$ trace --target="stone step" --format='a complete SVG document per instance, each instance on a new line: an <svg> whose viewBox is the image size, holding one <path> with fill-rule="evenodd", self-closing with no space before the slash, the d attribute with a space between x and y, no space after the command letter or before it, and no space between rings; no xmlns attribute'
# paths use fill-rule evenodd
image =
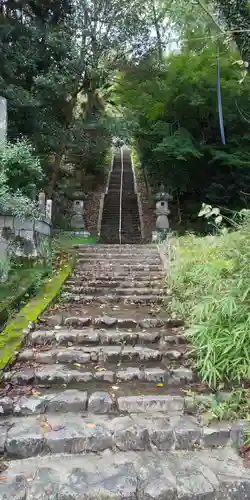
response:
<svg viewBox="0 0 250 500"><path fill-rule="evenodd" d="M100 279L96 278L95 280L88 280L87 283L88 287L97 286L101 286L107 288L114 288L118 287L127 288L132 288L159 287L161 284L161 280L157 279L147 280L145 278L138 280L132 280L128 281L113 279L115 280L105 279ZM82 287L86 286L86 280L87 279L81 279L77 278L77 279L72 278L66 281L66 286Z"/></svg>
<svg viewBox="0 0 250 500"><path fill-rule="evenodd" d="M152 267L152 270L161 270L162 266L160 258L141 258L138 256L133 258L129 257L123 257L122 259L108 258L103 257L97 258L93 257L90 259L86 257L81 257L77 258L76 269L80 266L84 266L88 264L95 266L100 266L116 268L114 267L120 267L124 268L133 266L134 267L144 268L148 268Z"/></svg>
<svg viewBox="0 0 250 500"><path fill-rule="evenodd" d="M77 258L82 258L91 259L95 260L99 258L104 259L116 260L120 261L124 259L137 259L140 263L142 259L145 260L149 259L152 260L157 260L161 261L158 251L156 251L153 253L150 251L148 254L144 253L142 258L142 254L138 255L138 252L123 254L125 253L112 252L106 253L104 254L103 252L97 253L88 252L78 251L77 256Z"/></svg>
<svg viewBox="0 0 250 500"><path fill-rule="evenodd" d="M75 345L94 344L125 344L136 344L157 343L162 339L170 346L184 344L187 339L185 332L171 335L166 335L165 331L130 331L120 331L112 329L100 331L88 328L80 329L71 329L69 330L61 328L62 329L42 330L37 330L31 333L28 340L30 345L45 345L55 343L61 345L67 345L71 343Z"/></svg>
<svg viewBox="0 0 250 500"><path fill-rule="evenodd" d="M48 350L41 349L38 344L36 348L33 343L33 348L25 349L19 354L18 361L34 361L42 364L67 363L72 364L76 363L84 366L90 363L100 363L124 361L136 361L141 362L156 361L160 361L164 358L167 360L173 361L187 358L189 354L182 347L176 346L175 349L164 346L164 350L150 348L143 345L104 345L77 346L77 345L60 348L53 347Z"/></svg>
<svg viewBox="0 0 250 500"><path fill-rule="evenodd" d="M112 294L117 296L138 295L140 296L149 295L165 296L167 294L167 290L163 288L156 287L154 288L150 287L142 288L133 287L128 288L124 288L122 284L117 287L108 287L112 290ZM79 286L81 287L66 284L63 288L65 292L68 292L72 294L76 294L77 296L82 295L94 295L96 294L105 296L109 291L104 287L92 286Z"/></svg>
<svg viewBox="0 0 250 500"><path fill-rule="evenodd" d="M136 281L141 280L163 280L164 276L163 272L153 272L141 270L135 272L125 271L119 272L121 271L115 271L110 268L103 273L101 269L99 270L75 270L74 274L71 277L71 279L81 279L88 280L95 279L99 279L103 281L108 281L111 279L120 279L124 280L128 279L132 279Z"/></svg>
<svg viewBox="0 0 250 500"><path fill-rule="evenodd" d="M53 365L42 365L31 368L16 368L12 371L4 373L4 381L14 384L20 384L22 385L33 384L45 386L54 384L66 387L69 385L85 384L94 382L111 384L135 381L137 389L141 385L140 390L145 392L145 382L154 383L164 383L165 388L182 386L195 380L194 373L189 369L184 367L164 369L155 367L151 368L138 368L138 366L131 366L118 371L111 369L106 369L102 367L97 367L96 370L85 370L77 367L71 368L70 366L57 364ZM131 386L131 392L134 390Z"/></svg>
<svg viewBox="0 0 250 500"><path fill-rule="evenodd" d="M212 450L208 449L187 451L177 450L169 452L159 451L153 445L153 451L139 451L115 452L108 450L99 453L77 454L54 454L12 461L8 464L8 468L2 473L4 480L0 482L0 498L4 500L14 499L19 500L46 499L71 500L168 500L244 500L250 500L250 471L236 452L230 447ZM92 428L92 432L97 434L98 428ZM154 441L153 432L150 440ZM92 434L89 427L89 436ZM93 437L93 446L96 441ZM49 441L49 435L45 440Z"/></svg>
<svg viewBox="0 0 250 500"><path fill-rule="evenodd" d="M2 433L1 445L6 459L24 459L40 455L48 455L64 453L72 454L87 453L99 453L105 450L112 450L116 452L142 451L151 450L170 452L177 450L193 450L216 447L233 444L235 437L235 431L230 440L230 425L218 425L207 429L199 419L191 416L155 414L151 415L137 414L111 417L104 414L97 416L89 411L87 415L67 414L56 415L52 414L44 414L39 418L33 415L19 418L14 417L7 419L1 427ZM98 399L90 398L88 402L90 409L99 405ZM114 404L110 395L105 402L107 409Z"/></svg>
<svg viewBox="0 0 250 500"><path fill-rule="evenodd" d="M80 295L70 294L65 292L61 294L61 302L67 303L90 304L115 304L119 303L134 304L146 304L148 305L156 303L161 303L167 299L165 296L155 295L131 295L121 296L110 294L102 295Z"/></svg>
<svg viewBox="0 0 250 500"><path fill-rule="evenodd" d="M14 387L14 395L10 391L8 396L0 397L0 413L2 417L15 416L24 416L48 413L76 413L88 411L95 414L112 414L112 415L136 413L153 414L164 413L194 414L199 414L199 404L206 404L211 405L216 399L213 393L195 393L191 396L184 392L184 396L171 392L171 394L157 394L154 392L148 395L126 396L115 395L114 391L112 387L110 392L101 391L95 392L88 392L85 390L71 389L67 389L57 392L49 392L42 389L40 391L29 386L28 392L24 386ZM245 431L249 431L249 422L247 422ZM223 395L226 398L230 393Z"/></svg>
<svg viewBox="0 0 250 500"><path fill-rule="evenodd" d="M109 328L128 329L130 330L141 329L145 330L165 327L167 329L171 328L182 327L183 323L181 320L169 318L158 318L146 317L142 319L137 319L126 317L118 317L114 315L110 316L106 315L98 316L86 316L74 315L69 312L67 312L47 316L45 314L41 320L41 325L45 322L53 326L60 326L64 325L69 327L80 328L88 327L92 325L96 328ZM175 337L176 332L173 332L173 336ZM168 340L172 343L176 343L175 342ZM58 333L56 329L54 333Z"/></svg>
<svg viewBox="0 0 250 500"><path fill-rule="evenodd" d="M132 251L136 251L136 250L140 251L156 250L157 248L158 247L154 244L144 244L132 245L126 244L122 245L118 244L95 244L91 245L85 244L74 244L73 246L74 248L81 249L85 251L95 252L106 251L112 251L114 250L122 253Z"/></svg>

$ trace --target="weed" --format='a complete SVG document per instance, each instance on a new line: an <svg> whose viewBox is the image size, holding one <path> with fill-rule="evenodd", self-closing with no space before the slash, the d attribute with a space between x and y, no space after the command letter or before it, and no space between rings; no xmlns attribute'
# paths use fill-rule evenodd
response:
<svg viewBox="0 0 250 500"><path fill-rule="evenodd" d="M192 234L179 238L172 238L168 241L170 260L168 275L173 294L171 305L172 311L176 314L181 315L188 325L192 343L196 350L196 358L195 365L202 379L214 388L226 380L232 382L239 382L250 378L250 266L250 218L247 214L242 222L237 225L238 229L231 232L224 230L215 235L211 235L204 237L198 237Z"/></svg>

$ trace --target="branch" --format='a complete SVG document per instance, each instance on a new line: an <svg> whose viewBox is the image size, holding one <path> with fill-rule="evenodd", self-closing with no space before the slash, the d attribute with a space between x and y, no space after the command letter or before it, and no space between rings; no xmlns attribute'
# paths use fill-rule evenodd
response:
<svg viewBox="0 0 250 500"><path fill-rule="evenodd" d="M202 10L203 10L217 27L221 33L224 33L224 31L218 23L210 12L203 4L201 1L202 0L196 0L195 3L199 5Z"/></svg>

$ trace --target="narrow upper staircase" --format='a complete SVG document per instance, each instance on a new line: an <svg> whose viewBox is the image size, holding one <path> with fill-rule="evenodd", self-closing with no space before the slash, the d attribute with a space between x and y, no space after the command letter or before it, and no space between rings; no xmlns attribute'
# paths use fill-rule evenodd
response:
<svg viewBox="0 0 250 500"><path fill-rule="evenodd" d="M101 231L101 242L110 244L123 243L123 244L140 243L141 239L140 219L139 214L137 196L135 189L134 177L132 168L131 153L128 149L123 148L115 156L109 182L108 192L105 197L103 212Z"/></svg>
<svg viewBox="0 0 250 500"><path fill-rule="evenodd" d="M4 372L0 393L0 500L244 500L250 500L250 469L246 467L235 449L243 444L245 424L221 422L207 426L199 412L196 402L189 394L190 389L195 390L197 381L190 362L192 354L188 338L181 322L168 316L166 303L169 291L165 284L163 268L157 247L152 245L104 244L106 245L78 246L75 271L67 281L57 302L43 314L37 326L31 325L23 346L14 365ZM107 242L117 242L118 191L121 156L115 162L103 217L102 239ZM137 228L136 202L130 212L123 215L123 235L125 241L138 241L140 232ZM123 169L125 194L123 198L124 210L131 205L134 194L129 158Z"/></svg>

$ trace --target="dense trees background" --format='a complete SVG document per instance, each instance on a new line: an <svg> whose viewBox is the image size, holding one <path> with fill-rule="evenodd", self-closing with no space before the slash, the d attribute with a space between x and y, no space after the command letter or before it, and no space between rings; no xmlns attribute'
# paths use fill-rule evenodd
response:
<svg viewBox="0 0 250 500"><path fill-rule="evenodd" d="M153 187L164 181L174 195L174 213L176 223L194 219L202 202L233 209L248 205L250 190L249 150L250 120L249 105L250 9L248 0L196 0L156 0L148 2L117 0L56 0L52 1L32 0L0 1L0 93L8 99L8 138L12 144L21 139L25 159L15 163L17 172L30 171L32 189L27 193L22 185L9 176L4 161L1 168L7 184L12 190L34 198L39 188L44 187L49 196L55 197L59 187L76 180L84 187L90 174L98 182L102 178L104 160L113 135L132 135L139 152L144 170ZM217 53L220 48L222 99L226 138L226 146L221 141L217 105ZM29 154L36 157L37 173L35 177ZM8 155L16 155L9 150Z"/></svg>

